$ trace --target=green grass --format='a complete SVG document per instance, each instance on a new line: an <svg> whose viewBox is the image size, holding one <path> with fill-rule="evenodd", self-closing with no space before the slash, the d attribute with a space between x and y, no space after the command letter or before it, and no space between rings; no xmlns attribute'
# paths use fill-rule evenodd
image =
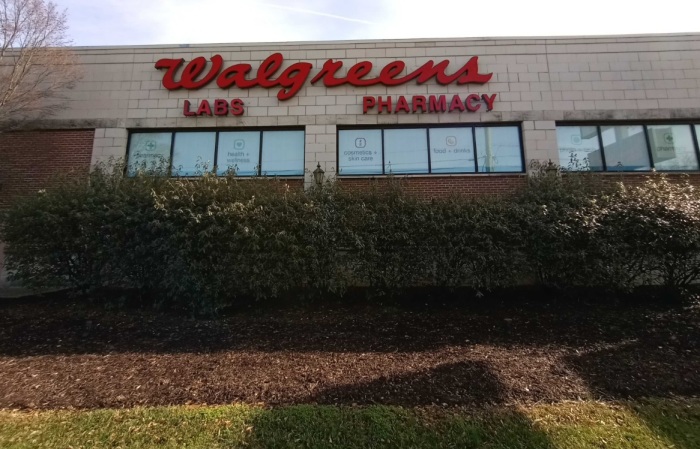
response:
<svg viewBox="0 0 700 449"><path fill-rule="evenodd" d="M510 449L585 448L622 448L639 449L664 448L689 449L700 448L700 399L680 401L662 400L617 403L569 402L544 406L496 408L471 412L439 409L407 409L381 406L367 407L295 406L270 409L246 405L207 407L180 407L87 411L18 412L0 411L0 448L232 448L506 448Z"/></svg>

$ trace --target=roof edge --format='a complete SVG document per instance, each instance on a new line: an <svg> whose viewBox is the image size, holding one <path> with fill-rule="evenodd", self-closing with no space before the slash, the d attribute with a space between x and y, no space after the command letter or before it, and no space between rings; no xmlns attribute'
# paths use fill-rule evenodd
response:
<svg viewBox="0 0 700 449"><path fill-rule="evenodd" d="M243 47L298 46L331 45L362 45L373 44L408 43L473 42L524 41L540 41L585 40L634 39L657 39L686 37L695 38L700 38L700 32L680 32L676 33L621 34L617 35L580 35L558 36L508 36L486 37L453 37L431 38L381 39L308 41L250 42L202 43L162 44L130 45L84 46L71 46L70 48L75 50L150 49L173 49L219 47Z"/></svg>

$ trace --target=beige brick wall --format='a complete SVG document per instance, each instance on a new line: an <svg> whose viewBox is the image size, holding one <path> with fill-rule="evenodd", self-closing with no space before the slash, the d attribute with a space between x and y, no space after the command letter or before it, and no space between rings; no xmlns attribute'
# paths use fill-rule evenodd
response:
<svg viewBox="0 0 700 449"><path fill-rule="evenodd" d="M123 159L126 154L127 141L128 137L128 133L126 128L96 128L92 156L92 165Z"/></svg>
<svg viewBox="0 0 700 449"><path fill-rule="evenodd" d="M558 160L555 127L556 121L605 120L700 119L700 34L634 36L507 39L458 39L438 40L256 44L89 48L77 48L85 67L85 77L69 95L70 100L65 110L54 119L58 127L89 121L98 123L92 163L111 157L124 157L128 130L165 127L229 127L299 125L306 129L306 169L313 170L319 161L327 173L334 173L336 165L336 125L508 122L522 123L525 159ZM277 88L221 91L214 83L197 91L168 91L160 85L164 72L154 69L154 62L162 58L184 58L187 62L196 56L223 55L225 66L239 62L249 62L254 68L275 51L283 54L286 66L299 61L310 61L315 67L309 81L328 58L342 60L345 70L359 61L371 60L375 65L374 76L387 62L403 59L409 72L429 60L449 59L451 71L459 68L472 56L479 56L480 73L494 73L492 81L484 85L442 86L433 81L423 85L409 84L393 87L378 86L366 87L342 86L331 88L308 82L296 96L286 101L276 99ZM367 95L465 95L471 93L498 94L493 110L470 113L415 114L362 114L362 96ZM184 117L181 113L185 99L197 104L201 99L240 98L245 102L245 115L220 117Z"/></svg>

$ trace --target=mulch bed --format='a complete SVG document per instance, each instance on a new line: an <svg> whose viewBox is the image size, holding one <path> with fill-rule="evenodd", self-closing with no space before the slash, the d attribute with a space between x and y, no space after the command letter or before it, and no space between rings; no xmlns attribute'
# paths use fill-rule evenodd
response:
<svg viewBox="0 0 700 449"><path fill-rule="evenodd" d="M125 407L140 405L259 403L270 405L307 403L322 404L460 405L466 406L583 399L688 396L700 396L700 309L691 304L667 306L656 303L598 299L593 302L564 298L544 298L538 293L504 299L494 295L478 300L472 297L444 306L331 305L242 311L215 319L199 319L136 309L114 310L58 295L0 302L0 408L39 409Z"/></svg>

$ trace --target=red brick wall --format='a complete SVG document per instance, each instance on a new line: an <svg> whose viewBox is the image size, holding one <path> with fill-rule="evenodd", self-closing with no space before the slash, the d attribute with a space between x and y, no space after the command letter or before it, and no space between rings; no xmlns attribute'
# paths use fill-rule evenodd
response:
<svg viewBox="0 0 700 449"><path fill-rule="evenodd" d="M87 173L90 167L94 136L94 130L57 130L49 131L13 132L0 134L0 209L5 208L15 199L35 192L46 187L54 174L60 173L73 172L77 175Z"/></svg>
<svg viewBox="0 0 700 449"><path fill-rule="evenodd" d="M397 179L408 192L425 199L438 198L444 198L454 194L475 196L482 195L505 194L513 193L527 184L527 176L523 174L516 175L467 176L406 177ZM376 184L380 185L387 182L387 178L339 178L342 185L352 189L368 189Z"/></svg>
<svg viewBox="0 0 700 449"><path fill-rule="evenodd" d="M605 183L617 183L622 182L626 185L631 186L635 186L640 185L646 181L653 173L635 173L613 174L600 175ZM700 187L700 173L688 173L684 174L678 173L666 173L667 179L672 182L682 182L687 179L692 186Z"/></svg>
<svg viewBox="0 0 700 449"><path fill-rule="evenodd" d="M464 176L442 177L410 177L396 178L403 186L406 191L424 199L444 198L454 194L473 196L486 195L497 195L513 193L526 186L527 182L527 175L519 174L518 175ZM592 174L595 180L607 184L622 182L629 186L640 185L652 174L647 172L646 173ZM352 189L369 189L373 186L388 182L386 178L338 178L342 185ZM670 173L666 175L670 181L680 181L688 179L691 184L700 188L700 173L680 174Z"/></svg>
<svg viewBox="0 0 700 449"><path fill-rule="evenodd" d="M294 189L303 190L304 188L304 180L302 179L287 179L289 180L284 180L284 184L286 184L290 189Z"/></svg>

